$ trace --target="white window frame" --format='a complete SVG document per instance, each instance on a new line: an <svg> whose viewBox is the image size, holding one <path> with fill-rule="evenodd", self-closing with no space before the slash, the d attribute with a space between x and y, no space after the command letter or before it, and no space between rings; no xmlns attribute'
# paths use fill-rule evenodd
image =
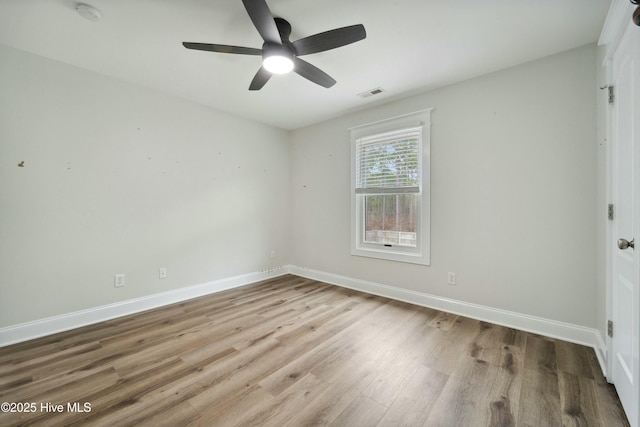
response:
<svg viewBox="0 0 640 427"><path fill-rule="evenodd" d="M431 124L430 117L432 109L426 109L389 119L354 127L349 129L351 138L351 255L358 256L424 265L430 265L430 128ZM365 242L364 223L364 200L367 194L356 194L356 168L357 156L356 149L357 141L388 133L414 128L421 128L422 150L421 156L422 170L422 179L418 195L416 218L416 247L398 246L390 246L382 244Z"/></svg>

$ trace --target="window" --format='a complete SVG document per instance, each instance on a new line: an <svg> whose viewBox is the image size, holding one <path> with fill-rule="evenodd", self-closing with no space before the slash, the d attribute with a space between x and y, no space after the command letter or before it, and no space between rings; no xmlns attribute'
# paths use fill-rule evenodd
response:
<svg viewBox="0 0 640 427"><path fill-rule="evenodd" d="M355 255L428 265L430 261L429 244L429 198L430 110L424 110L415 113L350 129L352 150L352 209L351 254Z"/></svg>

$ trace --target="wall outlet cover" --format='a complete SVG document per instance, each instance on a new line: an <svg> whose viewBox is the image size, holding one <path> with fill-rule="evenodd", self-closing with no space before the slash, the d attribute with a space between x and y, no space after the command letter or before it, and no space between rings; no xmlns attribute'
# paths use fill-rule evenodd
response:
<svg viewBox="0 0 640 427"><path fill-rule="evenodd" d="M125 285L125 275L123 274L116 274L114 277L114 287L124 287Z"/></svg>
<svg viewBox="0 0 640 427"><path fill-rule="evenodd" d="M456 273L450 272L449 271L448 276L447 283L450 285L455 285L456 283Z"/></svg>

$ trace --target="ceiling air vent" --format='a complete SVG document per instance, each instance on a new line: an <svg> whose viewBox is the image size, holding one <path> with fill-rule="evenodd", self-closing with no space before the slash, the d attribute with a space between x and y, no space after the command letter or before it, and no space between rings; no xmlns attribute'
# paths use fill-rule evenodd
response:
<svg viewBox="0 0 640 427"><path fill-rule="evenodd" d="M358 94L358 96L362 98L366 98L383 93L384 91L382 88L378 87Z"/></svg>

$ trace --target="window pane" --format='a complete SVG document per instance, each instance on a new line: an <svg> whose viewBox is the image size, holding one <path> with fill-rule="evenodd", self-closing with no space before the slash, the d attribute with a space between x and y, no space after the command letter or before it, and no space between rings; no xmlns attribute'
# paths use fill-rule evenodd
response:
<svg viewBox="0 0 640 427"><path fill-rule="evenodd" d="M392 245L416 247L416 219L418 194L388 194L386 195L365 195L365 242Z"/></svg>
<svg viewBox="0 0 640 427"><path fill-rule="evenodd" d="M416 131L401 134L392 139L384 138L380 140L366 141L358 140L357 147L356 175L357 179L356 188L360 189L371 188L392 188L419 187L421 178L420 173L420 147L421 133Z"/></svg>

